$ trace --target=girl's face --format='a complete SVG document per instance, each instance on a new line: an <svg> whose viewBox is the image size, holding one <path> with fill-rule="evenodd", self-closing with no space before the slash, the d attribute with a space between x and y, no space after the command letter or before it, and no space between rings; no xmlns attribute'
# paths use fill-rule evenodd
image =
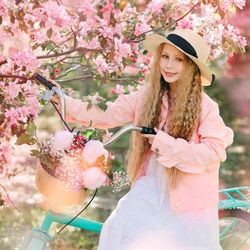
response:
<svg viewBox="0 0 250 250"><path fill-rule="evenodd" d="M184 68L185 55L179 50L174 46L166 43L163 48L159 63L160 71L165 81L169 83L176 83L179 79L182 72Z"/></svg>

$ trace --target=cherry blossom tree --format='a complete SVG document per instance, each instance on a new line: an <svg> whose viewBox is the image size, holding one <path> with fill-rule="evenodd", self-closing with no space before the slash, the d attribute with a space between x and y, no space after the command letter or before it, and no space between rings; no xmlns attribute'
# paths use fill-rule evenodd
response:
<svg viewBox="0 0 250 250"><path fill-rule="evenodd" d="M250 55L249 44L245 47L246 51L247 52L243 54L238 51L236 51L229 56L227 60L227 70L225 71L225 75L230 78L234 77L238 78L239 77L241 78L249 76L250 59ZM250 0L246 1L246 6L242 9L237 9L235 14L231 16L231 23L239 28L241 32L247 40L248 41L250 41L250 32L248 26L249 28L250 22Z"/></svg>
<svg viewBox="0 0 250 250"><path fill-rule="evenodd" d="M0 178L9 178L17 174L19 170L11 164L11 153L15 144L33 144L34 122L40 109L40 105L38 97L39 88L33 80L34 73L38 72L61 83L90 78L97 82L119 81L120 83L112 92L121 94L132 89L128 84L142 84L148 72L151 56L142 46L142 41L149 35L153 33L164 34L175 27L190 28L201 34L211 47L210 61L217 62L225 61L237 51L244 51L246 40L240 33L239 29L231 23L232 14L238 9L243 9L246 0L177 0L165 1L155 0L149 1L141 8L136 8L133 1L121 0L104 0L100 1L88 0L31 0L27 1L15 0L0 0L0 114ZM128 77L123 74L128 66L136 68L136 77ZM74 77L69 76L73 71Z"/></svg>

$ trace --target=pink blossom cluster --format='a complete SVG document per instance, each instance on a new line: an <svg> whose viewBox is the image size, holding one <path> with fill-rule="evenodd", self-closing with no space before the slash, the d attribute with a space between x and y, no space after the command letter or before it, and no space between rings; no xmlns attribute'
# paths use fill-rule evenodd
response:
<svg viewBox="0 0 250 250"><path fill-rule="evenodd" d="M23 67L25 67L25 71L28 72L32 72L36 71L39 66L39 63L36 56L32 50L31 48L23 50L17 52L12 58L12 62L11 63L15 66L19 67L13 70L16 72L22 72L24 71Z"/></svg>
<svg viewBox="0 0 250 250"><path fill-rule="evenodd" d="M113 93L115 93L119 95L122 94L127 94L131 93L135 91L133 86L129 85L128 84L125 88L123 85L117 84L116 83L116 87L115 89L111 89L111 93L115 94Z"/></svg>
<svg viewBox="0 0 250 250"><path fill-rule="evenodd" d="M243 9L244 5L245 7L246 1L247 0L220 0L220 5L222 9L228 11L230 8L235 7L240 8L238 9Z"/></svg>
<svg viewBox="0 0 250 250"><path fill-rule="evenodd" d="M141 43L135 41L153 33L148 31L163 27L180 19L176 25L183 28L189 28L199 32L210 45L211 49L210 59L215 61L222 58L226 59L239 50L243 51L247 41L241 34L238 28L230 22L234 9L241 9L245 6L246 0L231 0L211 1L204 1L193 9L186 17L181 19L199 0L177 0L167 1L153 0L148 3L143 10L137 10L129 1L122 10L119 3L111 0L96 1L80 0L52 0L30 1L0 0L0 62L1 74L10 77L0 78L0 97L5 100L0 105L0 150L7 144L8 138L17 137L25 133L29 123L34 121L39 111L39 103L36 98L38 89L33 82L13 77L17 75L21 77L29 77L38 70L48 77L56 78L61 76L65 71L70 70L73 64L78 64L81 70L76 70L75 74L82 72L100 77L120 76L128 66L134 69L138 82L143 83L152 59L150 54L143 50ZM12 169L9 155L11 151L2 150L0 157L0 174L3 169ZM131 91L128 86L118 85L111 92L121 94ZM161 29L160 33L167 33L168 30Z"/></svg>

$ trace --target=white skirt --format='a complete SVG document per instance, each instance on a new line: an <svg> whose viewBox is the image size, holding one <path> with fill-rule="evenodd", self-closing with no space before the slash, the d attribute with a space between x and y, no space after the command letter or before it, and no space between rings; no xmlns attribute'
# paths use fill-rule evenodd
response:
<svg viewBox="0 0 250 250"><path fill-rule="evenodd" d="M119 202L116 208L105 222L102 229L98 246L98 250L151 250L153 249L160 250L222 250L219 241L219 233L218 212L217 207L211 207L190 211L173 211L170 206L167 189L167 185L163 166L156 161L155 154L152 154L147 171L147 175L140 178L136 181L134 186Z"/></svg>

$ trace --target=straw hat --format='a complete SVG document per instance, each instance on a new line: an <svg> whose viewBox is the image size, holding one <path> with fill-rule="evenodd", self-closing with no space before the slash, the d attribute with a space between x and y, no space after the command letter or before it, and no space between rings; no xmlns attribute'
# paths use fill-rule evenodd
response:
<svg viewBox="0 0 250 250"><path fill-rule="evenodd" d="M201 74L201 79L202 85L207 86L211 85L215 78L206 64L206 62L210 53L210 50L208 46L201 36L189 29L184 29L178 28L173 31L169 33L165 36L157 34L154 34L145 39L143 43L144 48L150 52L155 57L158 47L163 43L167 43L173 45L187 56L196 63L200 70Z"/></svg>

